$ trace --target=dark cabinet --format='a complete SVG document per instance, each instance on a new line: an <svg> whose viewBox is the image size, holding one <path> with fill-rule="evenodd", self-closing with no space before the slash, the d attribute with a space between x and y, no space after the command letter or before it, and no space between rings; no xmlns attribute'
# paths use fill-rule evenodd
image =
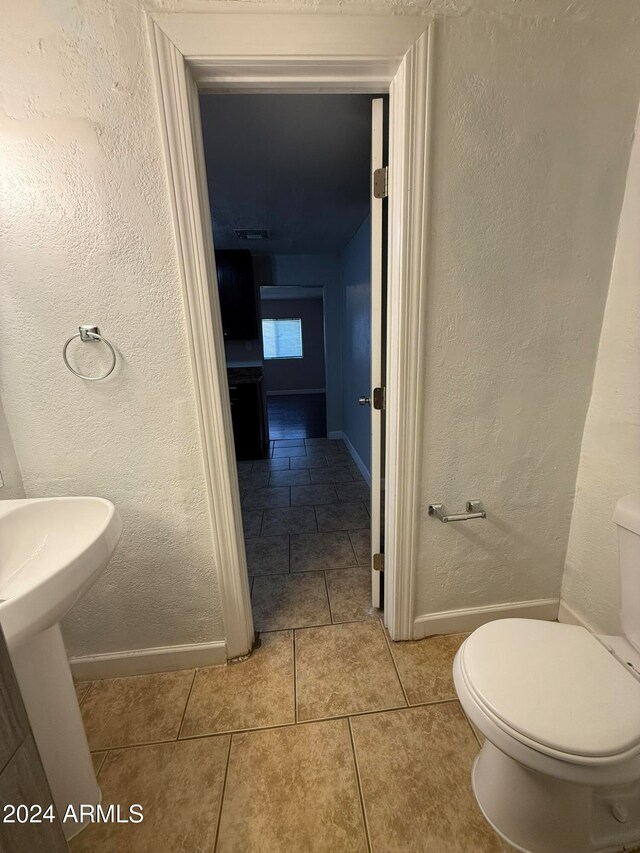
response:
<svg viewBox="0 0 640 853"><path fill-rule="evenodd" d="M250 252L245 250L222 250L216 252L216 261L222 322L225 340L251 340L260 338L258 294L254 279L252 256Z"/></svg>
<svg viewBox="0 0 640 853"><path fill-rule="evenodd" d="M254 460L263 458L268 448L267 426L265 420L264 413L262 379L256 382L234 384L230 377L229 389L236 456L237 460Z"/></svg>

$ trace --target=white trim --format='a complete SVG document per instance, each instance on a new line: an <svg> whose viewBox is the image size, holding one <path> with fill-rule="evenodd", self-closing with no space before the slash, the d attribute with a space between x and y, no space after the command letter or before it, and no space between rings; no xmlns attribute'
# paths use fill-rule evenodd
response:
<svg viewBox="0 0 640 853"><path fill-rule="evenodd" d="M267 391L267 397L274 396L303 395L316 394L326 394L326 388L320 388L318 389L299 389L285 390Z"/></svg>
<svg viewBox="0 0 640 853"><path fill-rule="evenodd" d="M355 463L367 483L368 486L371 487L371 476L370 472L348 437L345 432L341 432L340 435Z"/></svg>
<svg viewBox="0 0 640 853"><path fill-rule="evenodd" d="M601 633L589 622L568 605L564 601L560 600L557 618L559 622L567 624L576 625L583 627L593 634Z"/></svg>
<svg viewBox="0 0 640 853"><path fill-rule="evenodd" d="M343 433L340 429L336 431L329 431L328 434L328 439L333 440L342 440L343 438Z"/></svg>
<svg viewBox="0 0 640 853"><path fill-rule="evenodd" d="M388 299L387 306L387 342L385 552L385 623L393 640L406 640L412 638L414 625L414 591L418 562L418 533L420 525L422 455L424 410L426 315L426 302L429 285L430 193L430 145L432 130L434 59L434 27L433 23L406 54L390 88Z"/></svg>
<svg viewBox="0 0 640 853"><path fill-rule="evenodd" d="M255 6L246 14L238 13L238 2L230 2L224 11L195 13L155 12L152 18L170 41L189 59L196 82L203 87L225 88L231 83L243 88L254 83L276 86L280 91L288 86L299 88L311 85L327 85L331 90L372 91L366 87L373 85L387 88L403 57L429 24L422 16L337 14L312 12L257 11Z"/></svg>
<svg viewBox="0 0 640 853"><path fill-rule="evenodd" d="M251 648L253 630L226 379L226 375L195 79L205 89L221 91L231 83L245 91L253 85L280 92L300 88L328 91L382 91L389 87L390 101L389 317L388 322L387 466L385 622L393 639L410 639L413 629L413 595L417 558L416 547L422 406L425 295L427 261L429 156L426 136L430 131L433 26L420 16L295 13L244 14L234 2L212 13L151 13L148 18L179 258L213 532L214 557L219 574L229 658L243 655Z"/></svg>
<svg viewBox="0 0 640 853"><path fill-rule="evenodd" d="M206 487L212 531L212 549L220 587L228 653L231 659L251 652L254 635L228 390L228 385L213 247L197 89L182 54L158 27L148 18L150 40L154 67L177 247L203 457Z"/></svg>
<svg viewBox="0 0 640 853"><path fill-rule="evenodd" d="M499 619L516 617L554 621L558 615L559 599L540 599L449 611L418 616L414 622L413 636L417 640L431 635L460 633L472 631L485 623Z"/></svg>
<svg viewBox="0 0 640 853"><path fill-rule="evenodd" d="M214 666L225 664L227 660L226 645L224 641L210 643L194 644L152 648L71 658L69 662L74 678L81 681L120 677L149 673Z"/></svg>

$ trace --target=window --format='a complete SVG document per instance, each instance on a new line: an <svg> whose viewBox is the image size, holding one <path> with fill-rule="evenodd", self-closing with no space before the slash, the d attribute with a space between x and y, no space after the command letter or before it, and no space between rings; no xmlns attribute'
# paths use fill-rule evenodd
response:
<svg viewBox="0 0 640 853"><path fill-rule="evenodd" d="M264 354L264 359L280 359L303 358L301 318L293 319L262 319Z"/></svg>

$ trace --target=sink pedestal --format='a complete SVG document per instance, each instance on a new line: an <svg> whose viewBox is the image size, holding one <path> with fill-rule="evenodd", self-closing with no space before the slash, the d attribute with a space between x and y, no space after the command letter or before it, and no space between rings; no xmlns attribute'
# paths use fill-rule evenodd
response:
<svg viewBox="0 0 640 853"><path fill-rule="evenodd" d="M59 624L35 635L10 653L16 677L57 811L62 820L70 804L77 814L81 804L97 805L101 798L64 645ZM68 840L79 832L85 825L69 819L62 827Z"/></svg>

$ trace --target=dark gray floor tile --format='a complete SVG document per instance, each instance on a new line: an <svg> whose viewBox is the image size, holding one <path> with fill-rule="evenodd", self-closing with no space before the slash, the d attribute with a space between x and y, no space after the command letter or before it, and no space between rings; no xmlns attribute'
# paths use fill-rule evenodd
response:
<svg viewBox="0 0 640 853"><path fill-rule="evenodd" d="M350 467L342 466L329 466L325 468L321 467L315 470L310 470L311 480L311 484L322 483L338 483L353 482L352 471Z"/></svg>
<svg viewBox="0 0 640 853"><path fill-rule="evenodd" d="M292 470L307 469L314 469L327 467L327 463L324 455L312 456L308 456L290 459L290 466Z"/></svg>
<svg viewBox="0 0 640 853"><path fill-rule="evenodd" d="M282 458L258 460L253 463L253 473L260 473L277 471L289 469L289 459L288 458Z"/></svg>
<svg viewBox="0 0 640 853"><path fill-rule="evenodd" d="M239 473L238 478L239 486L241 490L261 488L269 486L268 485L269 474L267 470L263 472L249 473Z"/></svg>
<svg viewBox="0 0 640 853"><path fill-rule="evenodd" d="M259 537L261 533L262 519L263 511L260 509L243 509L242 514L244 534L245 539L255 537Z"/></svg>
<svg viewBox="0 0 640 853"><path fill-rule="evenodd" d="M336 485L336 491L341 502L366 501L370 499L371 490L365 482L356 482L340 484Z"/></svg>
<svg viewBox="0 0 640 853"><path fill-rule="evenodd" d="M275 440L274 445L276 447L305 447L305 439L301 438L297 438L295 439L279 439Z"/></svg>
<svg viewBox="0 0 640 853"><path fill-rule="evenodd" d="M249 576L285 573L289 573L289 535L277 535L249 539L245 540Z"/></svg>
<svg viewBox="0 0 640 853"><path fill-rule="evenodd" d="M307 445L306 450L307 456L325 456L327 452L330 452L330 449L323 445Z"/></svg>
<svg viewBox="0 0 640 853"><path fill-rule="evenodd" d="M347 531L330 532L292 535L290 539L290 571L295 572L321 570L327 568L344 568L357 565L357 559Z"/></svg>
<svg viewBox="0 0 640 853"><path fill-rule="evenodd" d="M325 453L328 465L349 465L353 464L353 459L351 455L346 451L327 451Z"/></svg>
<svg viewBox="0 0 640 853"><path fill-rule="evenodd" d="M354 502L320 506L315 507L318 525L318 531L346 530L362 528L368 528L370 524L370 518L365 506L362 502Z"/></svg>
<svg viewBox="0 0 640 853"><path fill-rule="evenodd" d="M251 489L246 491L243 500L243 507L250 508L255 508L268 509L280 507L285 507L290 505L289 487L279 487L277 488L269 488Z"/></svg>
<svg viewBox="0 0 640 853"><path fill-rule="evenodd" d="M361 528L363 529L349 530L349 536L359 564L363 566L369 566L371 559L371 540L370 529Z"/></svg>
<svg viewBox="0 0 640 853"><path fill-rule="evenodd" d="M328 624L331 620L324 576L316 573L293 575L279 575L256 577L253 584L252 600L255 630L260 631L272 631L316 625Z"/></svg>
<svg viewBox="0 0 640 853"><path fill-rule="evenodd" d="M300 446L288 447L275 447L273 453L273 458L292 457L301 457L306 456L306 449L304 445Z"/></svg>
<svg viewBox="0 0 640 853"><path fill-rule="evenodd" d="M317 532L315 511L313 507L289 507L284 508L264 510L264 516L262 530L263 536L306 532Z"/></svg>
<svg viewBox="0 0 640 853"><path fill-rule="evenodd" d="M271 473L269 484L271 487L282 486L307 485L311 482L308 469L297 470L275 471Z"/></svg>
<svg viewBox="0 0 640 853"><path fill-rule="evenodd" d="M330 484L317 484L319 485L291 486L291 506L307 506L338 503L338 497L334 486Z"/></svg>

